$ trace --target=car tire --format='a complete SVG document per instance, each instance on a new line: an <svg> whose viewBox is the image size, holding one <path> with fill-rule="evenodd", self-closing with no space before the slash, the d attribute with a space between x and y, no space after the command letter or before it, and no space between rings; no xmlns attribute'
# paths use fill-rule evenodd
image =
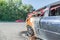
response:
<svg viewBox="0 0 60 40"><path fill-rule="evenodd" d="M27 28L28 34L29 32L29 37L32 36L34 36L34 32L31 26L28 25Z"/></svg>

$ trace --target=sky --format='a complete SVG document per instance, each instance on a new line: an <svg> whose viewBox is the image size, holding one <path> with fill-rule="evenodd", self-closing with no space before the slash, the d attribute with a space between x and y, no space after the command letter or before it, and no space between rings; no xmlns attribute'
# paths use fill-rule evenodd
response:
<svg viewBox="0 0 60 40"><path fill-rule="evenodd" d="M22 0L23 4L31 4L36 10L49 4L60 0Z"/></svg>

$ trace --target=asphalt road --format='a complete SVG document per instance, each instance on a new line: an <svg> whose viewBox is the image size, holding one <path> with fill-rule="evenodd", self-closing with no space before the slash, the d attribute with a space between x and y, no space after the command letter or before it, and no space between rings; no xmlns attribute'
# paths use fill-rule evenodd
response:
<svg viewBox="0 0 60 40"><path fill-rule="evenodd" d="M4 22L0 23L0 40L26 40L26 38L21 36L20 33L22 31L26 30L25 23L24 22L22 23L12 23L14 22L10 23L4 23L6 22L2 23Z"/></svg>

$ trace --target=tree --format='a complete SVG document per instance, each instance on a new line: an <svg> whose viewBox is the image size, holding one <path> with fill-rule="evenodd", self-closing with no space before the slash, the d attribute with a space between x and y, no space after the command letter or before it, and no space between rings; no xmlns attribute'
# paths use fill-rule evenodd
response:
<svg viewBox="0 0 60 40"><path fill-rule="evenodd" d="M24 5L24 4L22 4L22 1L19 2L19 1L16 0L16 1L10 0L8 2L5 1L0 1L0 21L15 21L20 19L25 20L26 19L26 17L29 12L32 12L34 10L33 7L31 5ZM9 2L9 3L8 3ZM18 6L17 6L18 5Z"/></svg>

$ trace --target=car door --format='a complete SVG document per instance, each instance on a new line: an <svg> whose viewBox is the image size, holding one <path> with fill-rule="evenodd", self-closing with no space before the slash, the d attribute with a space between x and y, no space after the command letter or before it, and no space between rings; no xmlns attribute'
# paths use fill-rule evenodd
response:
<svg viewBox="0 0 60 40"><path fill-rule="evenodd" d="M52 9L51 14L49 12L50 15L47 17L42 18L40 22L41 23L41 27L40 27L42 32L45 34L43 34L46 39L55 40L60 40L60 7L58 8L55 9L57 10L53 10Z"/></svg>
<svg viewBox="0 0 60 40"><path fill-rule="evenodd" d="M40 22L40 33L41 37L46 39L49 40L60 40L60 7L58 7L58 9L57 7L55 11L55 9L51 10L52 11L48 14L47 12L48 16L47 17L43 17Z"/></svg>
<svg viewBox="0 0 60 40"><path fill-rule="evenodd" d="M41 24L40 29L40 35L44 35L40 37L42 37L46 39L53 40L60 40L60 16L48 16L50 17L46 17L42 19L41 18L40 26Z"/></svg>

